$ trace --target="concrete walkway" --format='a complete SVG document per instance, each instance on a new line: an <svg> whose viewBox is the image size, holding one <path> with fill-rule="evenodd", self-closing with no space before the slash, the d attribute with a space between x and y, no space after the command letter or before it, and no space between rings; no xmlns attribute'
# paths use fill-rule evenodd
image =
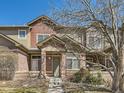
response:
<svg viewBox="0 0 124 93"><path fill-rule="evenodd" d="M60 87L56 88L50 88L48 89L48 93L64 93L63 89Z"/></svg>
<svg viewBox="0 0 124 93"><path fill-rule="evenodd" d="M57 78L54 77L50 78L50 79L48 91L48 93L64 93L64 90L62 88L62 82L61 78Z"/></svg>

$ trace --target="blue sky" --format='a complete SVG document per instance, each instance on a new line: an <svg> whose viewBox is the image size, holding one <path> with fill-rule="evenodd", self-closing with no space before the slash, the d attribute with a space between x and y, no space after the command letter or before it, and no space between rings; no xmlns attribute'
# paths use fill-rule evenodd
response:
<svg viewBox="0 0 124 93"><path fill-rule="evenodd" d="M62 0L0 0L0 25L23 25L28 22L37 17L41 15L46 15L50 16L50 14L52 6L60 7L62 2L60 1ZM56 1L56 4L55 2L53 3L52 1Z"/></svg>

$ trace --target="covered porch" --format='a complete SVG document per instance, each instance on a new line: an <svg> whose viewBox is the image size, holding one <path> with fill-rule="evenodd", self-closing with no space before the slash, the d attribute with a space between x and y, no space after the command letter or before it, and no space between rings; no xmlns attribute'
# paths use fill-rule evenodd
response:
<svg viewBox="0 0 124 93"><path fill-rule="evenodd" d="M65 75L64 71L65 73L65 62L64 53L62 53L54 51L45 51L47 52L43 52L42 59L42 72L44 76L45 74L45 77L63 77L63 79Z"/></svg>
<svg viewBox="0 0 124 93"><path fill-rule="evenodd" d="M43 76L47 78L52 77L62 77L60 78L65 79L67 74L70 72L72 73L80 70L80 68L84 67L85 69L85 55L84 51L80 50L83 49L80 45L76 43L71 40L64 37L62 38L60 38L54 35L53 35L49 37L43 41L38 43L37 45L38 47L41 51L41 72ZM69 51L70 53L72 49L73 51L73 52L78 54L79 59L83 59L81 60L80 61L78 66L77 64L78 69L76 68L73 69L71 68L68 69L67 66L67 54ZM64 39L68 41L66 42L64 40ZM72 56L71 58L75 60ZM67 43L68 43L69 46L67 46ZM68 56L70 56L69 54ZM68 61L70 61L69 59Z"/></svg>

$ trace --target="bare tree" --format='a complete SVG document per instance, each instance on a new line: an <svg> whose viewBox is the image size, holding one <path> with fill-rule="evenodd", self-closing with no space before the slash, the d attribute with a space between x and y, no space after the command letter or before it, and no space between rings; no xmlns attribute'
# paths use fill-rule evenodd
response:
<svg viewBox="0 0 124 93"><path fill-rule="evenodd" d="M17 63L16 65L17 57L16 53L15 53L11 51L7 48L2 46L0 46L0 80L12 80L14 77L16 69L16 68Z"/></svg>
<svg viewBox="0 0 124 93"><path fill-rule="evenodd" d="M112 84L112 89L113 93L123 93L124 91L124 63L123 54L124 36L124 29L123 18L124 12L123 14L124 5L123 7L124 1L122 0L63 0L64 5L65 4L64 8L60 9L58 9L52 13L57 16L54 16L54 18L59 22L65 24L63 25L80 26L84 26L87 28L92 28L90 27L97 29L97 31L100 31L104 39L103 40L108 44L111 49L111 51L109 59L112 65L113 69L113 75L111 72L107 67L100 64L99 65L105 68L111 75L113 81ZM104 55L108 55L103 51L99 52ZM88 49L92 51L94 49L92 48Z"/></svg>

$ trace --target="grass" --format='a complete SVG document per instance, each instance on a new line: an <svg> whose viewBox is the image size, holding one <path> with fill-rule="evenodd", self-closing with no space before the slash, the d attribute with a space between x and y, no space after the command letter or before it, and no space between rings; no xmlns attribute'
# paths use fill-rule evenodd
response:
<svg viewBox="0 0 124 93"><path fill-rule="evenodd" d="M110 93L112 92L108 92L100 91L85 91L85 93Z"/></svg>
<svg viewBox="0 0 124 93"><path fill-rule="evenodd" d="M47 89L37 88L32 88L34 87L30 88L0 88L0 93L47 93Z"/></svg>
<svg viewBox="0 0 124 93"><path fill-rule="evenodd" d="M29 80L31 79L27 80L21 81L23 80L19 81L1 81L0 84L0 93L47 93L48 89L48 82L44 80L38 79Z"/></svg>

